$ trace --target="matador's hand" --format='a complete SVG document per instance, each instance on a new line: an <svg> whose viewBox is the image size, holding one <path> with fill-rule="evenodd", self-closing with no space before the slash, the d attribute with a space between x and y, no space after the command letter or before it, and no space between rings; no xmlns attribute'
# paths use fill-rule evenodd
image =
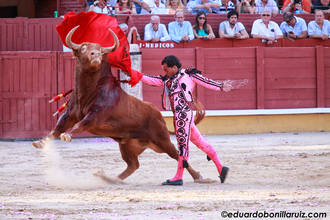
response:
<svg viewBox="0 0 330 220"><path fill-rule="evenodd" d="M187 74L193 70L194 68L195 67L190 66L185 69L185 73L187 73Z"/></svg>
<svg viewBox="0 0 330 220"><path fill-rule="evenodd" d="M232 88L232 83L231 82L233 81L229 80L225 80L224 82L223 80L223 88L222 86L223 91L228 92L231 90L232 90L233 86Z"/></svg>

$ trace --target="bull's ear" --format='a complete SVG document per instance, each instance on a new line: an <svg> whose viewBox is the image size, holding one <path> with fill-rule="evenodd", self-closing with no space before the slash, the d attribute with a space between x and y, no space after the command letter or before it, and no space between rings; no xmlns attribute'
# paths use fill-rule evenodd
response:
<svg viewBox="0 0 330 220"><path fill-rule="evenodd" d="M73 50L73 54L75 57L79 57L79 53L80 55L79 50L77 50L73 49L72 52Z"/></svg>
<svg viewBox="0 0 330 220"><path fill-rule="evenodd" d="M81 53L85 53L87 50L87 46L86 45L82 45L80 49Z"/></svg>

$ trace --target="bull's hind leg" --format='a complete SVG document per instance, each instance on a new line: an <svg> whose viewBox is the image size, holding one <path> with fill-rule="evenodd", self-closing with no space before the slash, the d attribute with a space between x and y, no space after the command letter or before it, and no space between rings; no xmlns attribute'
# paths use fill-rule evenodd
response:
<svg viewBox="0 0 330 220"><path fill-rule="evenodd" d="M119 142L120 150L123 159L127 164L127 168L120 174L117 176L122 180L123 180L129 176L139 168L139 164L138 157L146 148L141 146L138 141L137 139L129 139L127 140L123 140Z"/></svg>
<svg viewBox="0 0 330 220"><path fill-rule="evenodd" d="M50 132L47 136L39 140L33 142L32 145L37 148L43 148L48 140L58 138L60 135L62 133L71 128L72 128L75 123L74 119L70 117L68 112L66 111L65 113L61 115L57 122L55 129Z"/></svg>
<svg viewBox="0 0 330 220"><path fill-rule="evenodd" d="M158 151L157 149L156 152L163 152L167 154L172 158L176 160L180 159L179 158L177 149L175 147L170 140L170 137L168 133L166 125L164 125L164 129L161 129L161 134L158 134L157 137L153 138L152 142L158 147ZM200 173L195 170L188 164L187 170L194 180L196 182L202 180L202 175L201 177Z"/></svg>

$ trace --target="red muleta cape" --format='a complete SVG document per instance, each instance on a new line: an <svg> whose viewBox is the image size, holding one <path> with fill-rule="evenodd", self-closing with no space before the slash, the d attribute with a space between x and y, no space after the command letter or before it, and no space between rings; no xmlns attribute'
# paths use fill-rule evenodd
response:
<svg viewBox="0 0 330 220"><path fill-rule="evenodd" d="M141 74L136 71L131 69L131 62L129 52L129 44L126 37L124 33L120 28L116 19L115 18L104 14L97 13L90 11L92 12L81 12L77 14L70 12L64 15L64 19L61 24L57 25L56 29L64 45L66 46L65 39L69 31L76 26L81 25L74 33L72 37L72 42L79 44L85 42L97 43L104 47L112 46L114 44L114 40L111 34L108 29L110 28L117 36L119 40L120 44L118 48L115 51L108 54L108 61L111 65L119 68L124 71L128 72L131 78L130 82L129 82L132 87L138 83L141 78Z"/></svg>

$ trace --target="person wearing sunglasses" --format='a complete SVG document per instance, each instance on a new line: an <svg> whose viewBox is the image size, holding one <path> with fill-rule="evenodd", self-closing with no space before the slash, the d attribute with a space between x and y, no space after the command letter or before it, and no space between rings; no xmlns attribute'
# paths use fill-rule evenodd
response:
<svg viewBox="0 0 330 220"><path fill-rule="evenodd" d="M195 20L195 24L193 25L193 29L194 35L196 39L207 39L211 40L215 38L214 32L213 31L211 25L207 23L207 18L205 12L201 11L197 13Z"/></svg>
<svg viewBox="0 0 330 220"><path fill-rule="evenodd" d="M277 41L277 39L283 38L283 35L281 30L279 26L276 22L272 21L271 20L271 12L267 9L263 11L261 15L261 19L258 19L253 22L251 33L252 37L260 39L264 42L268 44L272 44Z"/></svg>
<svg viewBox="0 0 330 220"><path fill-rule="evenodd" d="M238 18L239 16L237 11L229 11L227 15L227 19L229 20L221 22L219 26L219 34L220 38L240 39L245 39L249 38L249 36L244 26L241 22L238 22Z"/></svg>
<svg viewBox="0 0 330 220"><path fill-rule="evenodd" d="M297 39L303 39L307 38L307 26L305 20L299 17L294 16L291 12L287 12L283 14L283 20L285 20L281 23L280 28L283 34L288 38L292 40Z"/></svg>

